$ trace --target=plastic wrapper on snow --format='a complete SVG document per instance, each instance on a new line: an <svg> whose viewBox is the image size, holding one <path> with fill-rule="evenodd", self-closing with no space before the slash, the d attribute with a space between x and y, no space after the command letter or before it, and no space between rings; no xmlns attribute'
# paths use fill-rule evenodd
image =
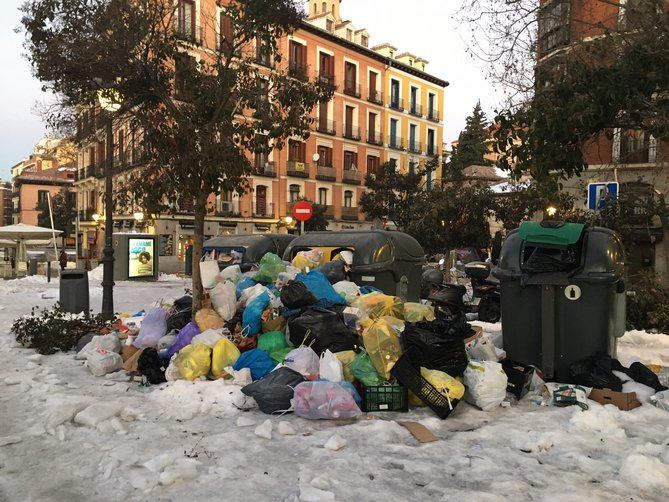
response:
<svg viewBox="0 0 669 502"><path fill-rule="evenodd" d="M360 309L367 314L370 318L375 319L385 316L389 316L399 318L403 317L403 302L397 297L387 295L377 292L373 292L356 298L351 304L351 306Z"/></svg>
<svg viewBox="0 0 669 502"><path fill-rule="evenodd" d="M468 403L472 404L480 408L484 411L491 411L502 403L506 397L507 377L503 369L501 364L491 361L470 361L464 373L463 381L466 388L465 399Z"/></svg>
<svg viewBox="0 0 669 502"><path fill-rule="evenodd" d="M180 351L177 358L177 366L182 377L188 380L192 381L208 375L210 371L212 349L206 345L202 344L193 344L187 346Z"/></svg>
<svg viewBox="0 0 669 502"><path fill-rule="evenodd" d="M141 324L139 333L133 343L134 347L141 348L155 347L159 341L167 332L167 322L168 312L164 309L160 307L156 307L148 312L144 317Z"/></svg>
<svg viewBox="0 0 669 502"><path fill-rule="evenodd" d="M237 304L236 289L234 283L227 281L226 282L218 283L209 293L212 305L217 313L224 321L228 321L234 317L237 308L236 305Z"/></svg>
<svg viewBox="0 0 669 502"><path fill-rule="evenodd" d="M302 382L295 387L295 393L291 403L296 415L308 419L339 419L354 418L362 414L350 391L336 383L324 381Z"/></svg>
<svg viewBox="0 0 669 502"><path fill-rule="evenodd" d="M259 263L259 269L254 278L255 281L261 283L272 283L276 281L280 273L285 272L286 266L278 255L271 253L266 253Z"/></svg>
<svg viewBox="0 0 669 502"><path fill-rule="evenodd" d="M390 371L402 354L402 350L398 333L399 330L404 328L404 322L400 320L389 317L384 317L374 321L367 325L363 332L363 340L365 348L378 374L386 380L390 380Z"/></svg>

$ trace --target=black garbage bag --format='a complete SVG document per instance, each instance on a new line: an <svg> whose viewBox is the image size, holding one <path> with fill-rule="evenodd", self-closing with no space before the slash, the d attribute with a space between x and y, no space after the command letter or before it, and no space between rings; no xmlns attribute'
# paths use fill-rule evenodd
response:
<svg viewBox="0 0 669 502"><path fill-rule="evenodd" d="M148 382L152 384L158 384L166 382L165 373L166 368L161 360L157 351L155 348L147 348L143 350L138 359L137 370L141 375L146 376Z"/></svg>
<svg viewBox="0 0 669 502"><path fill-rule="evenodd" d="M422 329L428 330L441 336L447 336L460 338L464 339L473 336L474 332L470 324L467 322L465 314L461 310L449 311L445 311L440 309L435 312L436 318L434 321L423 321L413 324Z"/></svg>
<svg viewBox="0 0 669 502"><path fill-rule="evenodd" d="M453 377L462 376L468 364L468 359L465 348L464 337L448 335L443 323L433 324L434 322L407 323L402 334L402 343L406 354L414 367L422 367L442 371Z"/></svg>
<svg viewBox="0 0 669 502"><path fill-rule="evenodd" d="M625 373L636 382L637 382L652 388L657 392L661 392L667 390L668 388L661 384L656 374L651 371L648 367L639 362L633 362L629 369L624 370Z"/></svg>
<svg viewBox="0 0 669 502"><path fill-rule="evenodd" d="M284 306L289 309L297 309L316 304L318 300L309 290L304 283L294 280L290 281L282 288L280 298Z"/></svg>
<svg viewBox="0 0 669 502"><path fill-rule="evenodd" d="M176 330L180 330L188 324L192 319L192 298L189 294L184 296L174 301L174 303L170 313L167 319L167 331Z"/></svg>
<svg viewBox="0 0 669 502"><path fill-rule="evenodd" d="M79 352L92 340L94 336L98 335L98 333L92 332L91 332L84 335L78 340L76 348L76 351Z"/></svg>
<svg viewBox="0 0 669 502"><path fill-rule="evenodd" d="M296 347L303 345L310 346L319 356L327 349L334 353L353 349L361 344L357 334L345 324L343 315L332 310L316 307L305 310L301 315L292 317L288 321L288 326L291 343Z"/></svg>
<svg viewBox="0 0 669 502"><path fill-rule="evenodd" d="M599 353L587 359L573 363L569 366L570 380L568 383L575 384L602 389L608 389L619 392L622 390L622 381L611 371L615 370L618 371L622 367L619 362L605 354Z"/></svg>
<svg viewBox="0 0 669 502"><path fill-rule="evenodd" d="M524 263L522 267L523 272L530 274L557 272L566 272L575 269L579 263L578 259L579 255L575 246L570 246L565 249L559 249L535 247L528 258Z"/></svg>
<svg viewBox="0 0 669 502"><path fill-rule="evenodd" d="M346 280L345 262L341 260L337 260L324 264L316 269L322 272L331 284L335 284L338 282Z"/></svg>
<svg viewBox="0 0 669 502"><path fill-rule="evenodd" d="M284 411L289 409L291 405L290 401L293 397L294 393L294 387L307 380L301 374L287 367L282 367L273 371L263 378L242 388L242 393L253 398L257 403L260 409L263 413L270 414Z"/></svg>

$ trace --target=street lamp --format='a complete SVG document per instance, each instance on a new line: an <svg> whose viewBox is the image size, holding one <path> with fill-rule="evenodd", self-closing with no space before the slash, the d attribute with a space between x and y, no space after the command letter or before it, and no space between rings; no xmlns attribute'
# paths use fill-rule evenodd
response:
<svg viewBox="0 0 669 502"><path fill-rule="evenodd" d="M139 211L134 213L134 219L138 222L140 222L144 220L144 213Z"/></svg>
<svg viewBox="0 0 669 502"><path fill-rule="evenodd" d="M107 112L106 134L107 140L107 147L105 167L105 244L102 257L103 267L103 280L101 284L103 289L102 306L102 313L105 318L112 319L114 315L113 290L114 285L113 270L114 261L113 240L113 196L112 183L114 152L113 134L112 113L118 112L121 107L121 96L111 88L98 91L98 100L101 108Z"/></svg>
<svg viewBox="0 0 669 502"><path fill-rule="evenodd" d="M552 217L556 215L557 213L557 208L553 206L550 206L546 208L546 212L549 217Z"/></svg>

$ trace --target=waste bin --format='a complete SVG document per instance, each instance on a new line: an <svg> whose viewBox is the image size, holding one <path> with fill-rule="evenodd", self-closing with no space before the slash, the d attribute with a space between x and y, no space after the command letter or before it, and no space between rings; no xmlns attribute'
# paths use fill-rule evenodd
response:
<svg viewBox="0 0 669 502"><path fill-rule="evenodd" d="M84 312L87 316L89 312L89 294L88 271L81 269L65 269L60 272L60 289L59 300L62 307L66 312L77 313Z"/></svg>
<svg viewBox="0 0 669 502"><path fill-rule="evenodd" d="M617 338L625 334L626 304L624 274L624 250L620 237L609 229L562 222L524 222L519 229L510 233L503 244L499 265L493 272L501 284L502 327L504 348L509 358L521 362L534 365L542 370L546 378L563 382L569 382L569 365L601 351L615 357Z"/></svg>
<svg viewBox="0 0 669 502"><path fill-rule="evenodd" d="M29 257L28 268L28 274L29 276L33 276L38 274L38 259L33 257L31 257L30 259Z"/></svg>

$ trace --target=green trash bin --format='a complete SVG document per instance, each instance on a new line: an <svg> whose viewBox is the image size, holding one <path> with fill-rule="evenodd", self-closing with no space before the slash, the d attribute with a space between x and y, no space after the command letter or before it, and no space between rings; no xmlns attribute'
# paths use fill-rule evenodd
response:
<svg viewBox="0 0 669 502"><path fill-rule="evenodd" d="M501 284L502 327L504 348L509 358L516 361L534 365L541 369L547 379L569 383L569 365L601 351L615 357L617 338L624 334L626 301L624 275L624 249L619 235L606 228L585 226L581 224L547 221L549 222L524 222L519 229L510 233L504 243L498 267L493 272Z"/></svg>

